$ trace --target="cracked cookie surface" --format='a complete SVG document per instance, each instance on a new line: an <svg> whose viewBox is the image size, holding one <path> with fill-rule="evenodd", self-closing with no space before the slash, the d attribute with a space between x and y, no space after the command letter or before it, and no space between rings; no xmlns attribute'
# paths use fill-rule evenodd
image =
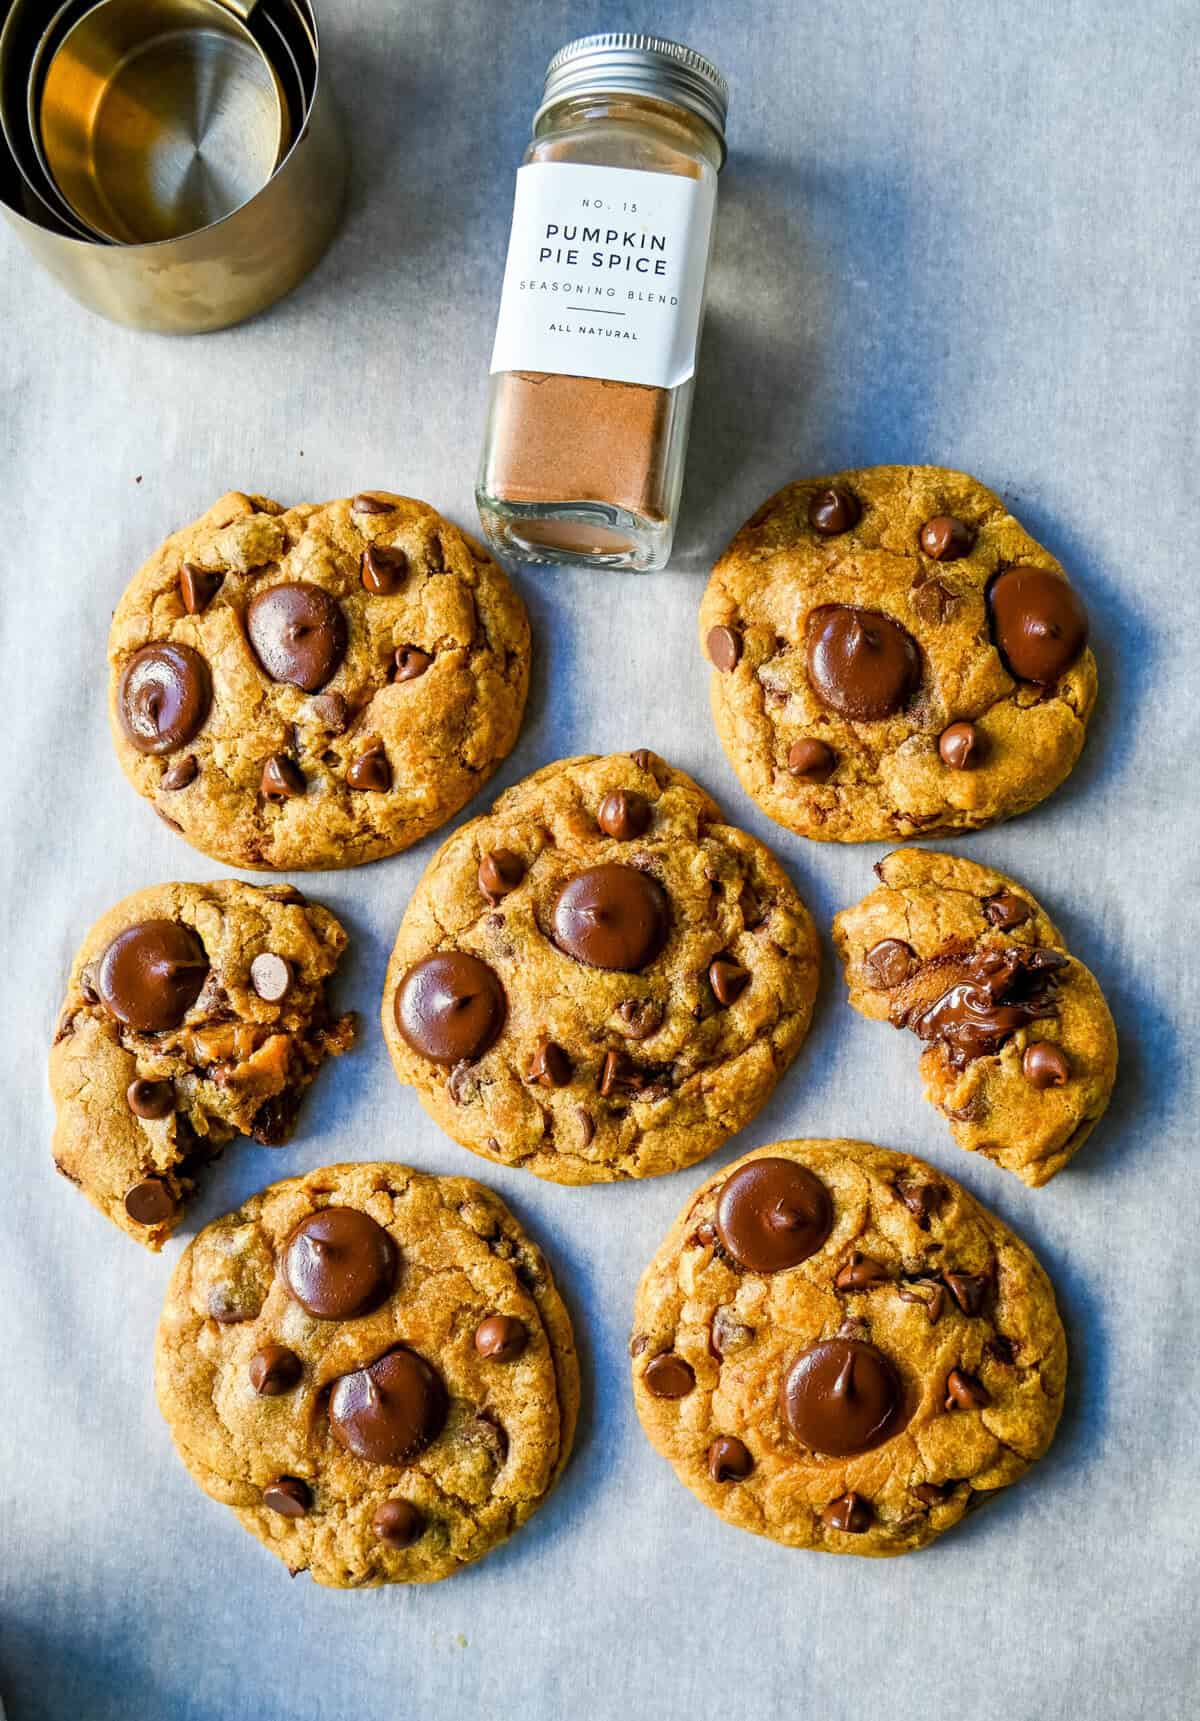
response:
<svg viewBox="0 0 1200 1721"><path fill-rule="evenodd" d="M354 1040L354 1016L332 1014L325 993L347 941L336 917L291 887L216 880L209 884L163 884L138 892L113 907L90 929L74 959L50 1057L50 1083L57 1114L52 1150L56 1167L116 1225L155 1251L176 1227L202 1168L239 1133L269 1145L283 1145L292 1134L300 1101L324 1057L345 1052Z"/></svg>
<svg viewBox="0 0 1200 1721"><path fill-rule="evenodd" d="M1058 562L1026 532L997 496L966 474L933 467L889 466L843 472L787 485L744 525L713 571L700 611L700 638L713 670L710 696L719 737L746 791L769 816L798 833L817 840L853 842L968 831L1029 810L1061 784L1078 758L1097 691L1096 662L1086 646L1086 617Z"/></svg>
<svg viewBox="0 0 1200 1721"><path fill-rule="evenodd" d="M481 1557L525 1522L556 1482L570 1452L579 1402L579 1375L571 1324L545 1259L497 1196L471 1179L426 1175L393 1163L336 1165L271 1186L198 1234L174 1270L160 1323L156 1351L156 1395L181 1457L197 1482L289 1567L337 1588L434 1581Z"/></svg>
<svg viewBox="0 0 1200 1721"><path fill-rule="evenodd" d="M712 1177L692 1196L643 1275L637 1295L631 1352L635 1399L644 1432L690 1490L729 1523L795 1547L877 1556L915 1551L957 1523L976 1499L1016 1480L1051 1443L1061 1410L1067 1369L1066 1342L1049 1280L1029 1249L960 1186L913 1157L857 1141L787 1141L762 1148Z"/></svg>
<svg viewBox="0 0 1200 1721"><path fill-rule="evenodd" d="M1004 874L959 857L916 849L895 851L876 865L880 887L834 918L833 940L844 967L850 1002L862 1015L912 1029L926 1044L919 1060L925 1095L946 1117L958 1146L986 1156L1033 1187L1045 1183L1071 1159L1106 1110L1116 1077L1118 1045L1112 1017L1095 976L1065 947L1061 934L1028 890Z"/></svg>
<svg viewBox="0 0 1200 1721"><path fill-rule="evenodd" d="M558 761L507 791L490 812L457 830L430 863L404 915L385 981L381 1020L396 1071L446 1133L477 1153L561 1183L581 1184L672 1172L706 1156L756 1115L798 1051L811 1022L820 950L809 914L778 861L761 842L728 824L711 798L683 773L645 751Z"/></svg>
<svg viewBox="0 0 1200 1721"><path fill-rule="evenodd" d="M487 779L515 743L527 693L530 646L527 616L505 573L478 544L421 502L380 491L329 503L284 509L271 500L232 492L164 543L130 583L116 610L109 641L111 727L120 763L131 783L193 846L233 866L269 869L337 868L398 853L447 821Z"/></svg>

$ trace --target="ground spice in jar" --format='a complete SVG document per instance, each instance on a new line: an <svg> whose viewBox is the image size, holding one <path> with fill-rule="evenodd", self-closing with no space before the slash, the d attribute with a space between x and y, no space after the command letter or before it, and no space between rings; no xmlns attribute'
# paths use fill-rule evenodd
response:
<svg viewBox="0 0 1200 1721"><path fill-rule="evenodd" d="M719 165L723 162L724 85L714 67L689 50L651 37L616 35L583 39L554 58L518 188L493 363L487 432L477 497L486 536L499 553L527 560L570 561L646 569L663 566L669 554L681 487Z"/></svg>

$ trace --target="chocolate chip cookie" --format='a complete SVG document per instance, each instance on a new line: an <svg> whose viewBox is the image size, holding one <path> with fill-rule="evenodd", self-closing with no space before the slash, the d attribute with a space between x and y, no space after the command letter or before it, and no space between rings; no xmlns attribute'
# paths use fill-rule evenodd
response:
<svg viewBox="0 0 1200 1721"><path fill-rule="evenodd" d="M1054 558L1027 534L998 497L967 475L934 467L892 466L850 471L788 485L758 510L717 563L701 606L700 637L713 669L711 695L718 734L746 791L771 818L811 839L849 842L968 831L1026 811L1056 789L1077 762L1098 683L1083 604Z"/></svg>
<svg viewBox="0 0 1200 1721"><path fill-rule="evenodd" d="M481 1557L523 1524L552 1488L569 1456L579 1401L579 1376L571 1325L546 1261L496 1195L470 1179L431 1177L395 1164L338 1165L275 1185L202 1230L173 1273L157 1337L157 1397L182 1459L205 1492L226 1505L294 1573L306 1569L318 1583L340 1587L434 1581Z"/></svg>
<svg viewBox="0 0 1200 1721"><path fill-rule="evenodd" d="M232 493L165 543L134 578L116 610L109 641L111 721L118 757L133 786L194 846L232 866L271 869L335 868L359 864L401 851L450 819L488 778L516 740L528 685L530 640L526 613L505 574L481 547L423 503L379 491L332 503L284 509L269 499Z"/></svg>
<svg viewBox="0 0 1200 1721"><path fill-rule="evenodd" d="M853 1141L788 1141L757 1150L711 1178L689 1201L641 1279L631 1347L636 1408L647 1436L693 1493L730 1523L795 1547L879 1556L915 1551L958 1522L976 1500L1017 1479L1049 1446L1061 1412L1067 1368L1066 1343L1049 1280L1028 1248L955 1182L908 1155Z"/></svg>
<svg viewBox="0 0 1200 1721"><path fill-rule="evenodd" d="M354 1017L333 1015L325 991L347 941L336 917L289 886L219 881L208 884L163 884L128 896L91 928L74 960L50 1058L50 1080L57 1116L53 1145L54 1163L108 1218L152 1250L158 1250L176 1226L201 1170L239 1132L274 1147L291 1136L300 1100L325 1056L342 1054L354 1042Z"/></svg>
<svg viewBox="0 0 1200 1721"><path fill-rule="evenodd" d="M383 1028L396 1070L441 1127L468 1149L554 1181L577 1184L668 1173L703 1158L756 1115L793 1059L809 1029L820 957L810 916L776 859L762 843L729 824L703 789L646 749L633 753L558 761L506 792L491 811L456 831L431 862L405 913L384 984Z"/></svg>
<svg viewBox="0 0 1200 1721"><path fill-rule="evenodd" d="M833 920L833 940L844 965L851 1004L863 1015L912 1031L925 1047L919 1060L927 1098L943 1112L960 1147L988 1158L1037 1187L1061 1170L1086 1139L1107 1107L1117 1071L1117 1041L1111 1015L1096 979L1065 947L1061 935L1032 895L1014 880L972 861L921 850L900 850L877 863L880 886Z"/></svg>

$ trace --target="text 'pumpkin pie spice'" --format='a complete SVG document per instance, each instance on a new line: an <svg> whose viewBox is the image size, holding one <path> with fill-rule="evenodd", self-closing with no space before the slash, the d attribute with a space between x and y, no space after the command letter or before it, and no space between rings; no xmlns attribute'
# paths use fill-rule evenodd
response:
<svg viewBox="0 0 1200 1721"><path fill-rule="evenodd" d="M718 733L743 786L765 812L797 833L822 841L894 840L976 829L1034 807L1063 781L1079 758L1098 680L1082 601L1053 557L1029 535L997 496L966 474L939 468L891 466L853 470L787 485L749 519L715 567L701 605L700 642L712 671L710 693Z"/></svg>
<svg viewBox="0 0 1200 1721"><path fill-rule="evenodd" d="M664 565L670 552L681 487L719 171L724 159L725 85L715 66L688 48L653 37L623 33L592 36L567 45L551 62L525 163L520 167L494 348L488 420L477 497L485 532L497 553L530 561L563 561L646 570Z"/></svg>
<svg viewBox="0 0 1200 1721"><path fill-rule="evenodd" d="M636 1406L644 1432L690 1490L727 1522L794 1547L878 1557L920 1549L959 1521L976 1501L1015 1480L1049 1447L1062 1408L1067 1368L1066 1342L1049 1281L1029 1249L960 1186L912 1157L857 1141L787 1141L759 1150L712 1177L689 1199L640 1281L630 1350Z"/></svg>
<svg viewBox="0 0 1200 1721"><path fill-rule="evenodd" d="M729 824L702 788L647 749L559 761L510 789L488 814L460 827L433 857L404 914L385 982L381 1023L396 1071L447 1134L483 1156L561 1183L580 1184L669 1173L710 1153L758 1112L787 1070L809 1029L820 951L809 915L775 856L753 837ZM787 1251L819 1224L788 1186L775 1247Z"/></svg>
<svg viewBox="0 0 1200 1721"><path fill-rule="evenodd" d="M547 1499L570 1454L579 1402L579 1372L570 1322L545 1257L496 1196L471 1179L432 1177L390 1162L331 1166L270 1187L200 1231L175 1268L159 1324L156 1354L156 1395L182 1458L195 1479L295 1574L306 1569L319 1584L348 1588L435 1581L452 1575L510 1536Z"/></svg>
<svg viewBox="0 0 1200 1721"><path fill-rule="evenodd" d="M877 863L878 888L833 919L833 942L843 963L851 1004L863 1015L911 1031L924 1046L919 1062L927 1098L944 1114L958 1143L1038 1187L1062 1169L1084 1142L1108 1105L1117 1069L1117 1033L1097 979L1064 945L1061 934L1034 898L1011 878L967 859L920 849L901 849Z"/></svg>

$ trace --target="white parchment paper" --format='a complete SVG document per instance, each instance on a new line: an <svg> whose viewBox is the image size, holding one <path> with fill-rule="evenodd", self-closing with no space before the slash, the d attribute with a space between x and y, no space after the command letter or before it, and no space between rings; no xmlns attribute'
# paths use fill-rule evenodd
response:
<svg viewBox="0 0 1200 1721"><path fill-rule="evenodd" d="M0 1212L0 1686L11 1721L389 1721L393 1717L913 1720L1104 1721L1196 1715L1198 1166L1191 1047L1197 1021L1197 296L1199 157L1195 15L1187 0L1057 0L1054 5L867 0L835 10L803 0L661 0L657 9L490 1L324 0L329 58L354 137L355 193L337 248L293 298L249 326L193 341L132 335L77 309L0 235L0 1105L4 1173ZM307 880L354 935L340 998L363 1013L362 1049L321 1076L290 1150L231 1149L191 1215L198 1226L271 1179L342 1158L390 1157L488 1179L552 1255L578 1324L587 1391L577 1454L557 1494L509 1546L448 1584L343 1595L294 1581L186 1477L152 1400L151 1341L171 1261L140 1252L51 1171L44 1060L69 959L85 928L115 899L150 882L220 873L153 817L121 779L105 730L104 645L110 612L128 578L161 538L232 486L314 501L381 484L424 496L467 525L513 181L546 59L568 37L596 27L653 27L714 53L732 82L731 133L683 525L673 569L647 579L526 571L538 655L528 721L495 791L560 754L651 746L693 773L783 857L822 925L829 962L811 1041L765 1114L722 1157L788 1134L855 1134L922 1153L993 1207L1039 1251L1059 1290L1074 1362L1067 1409L1054 1450L1026 1481L928 1552L889 1563L798 1554L726 1528L690 1498L639 1434L624 1356L637 1274L705 1168L646 1184L570 1191L486 1166L440 1135L390 1073L375 1017L397 919L437 839L392 862ZM770 826L741 793L712 733L694 623L704 572L739 522L778 484L801 473L889 459L964 465L997 489L1076 577L1092 616L1103 691L1085 758L1067 786L1032 816L964 841L963 851L1012 872L1040 897L1107 990L1121 1033L1121 1077L1110 1114L1070 1170L1040 1192L960 1153L919 1095L914 1044L850 1012L827 945L831 914L866 891L880 848L810 845Z"/></svg>

